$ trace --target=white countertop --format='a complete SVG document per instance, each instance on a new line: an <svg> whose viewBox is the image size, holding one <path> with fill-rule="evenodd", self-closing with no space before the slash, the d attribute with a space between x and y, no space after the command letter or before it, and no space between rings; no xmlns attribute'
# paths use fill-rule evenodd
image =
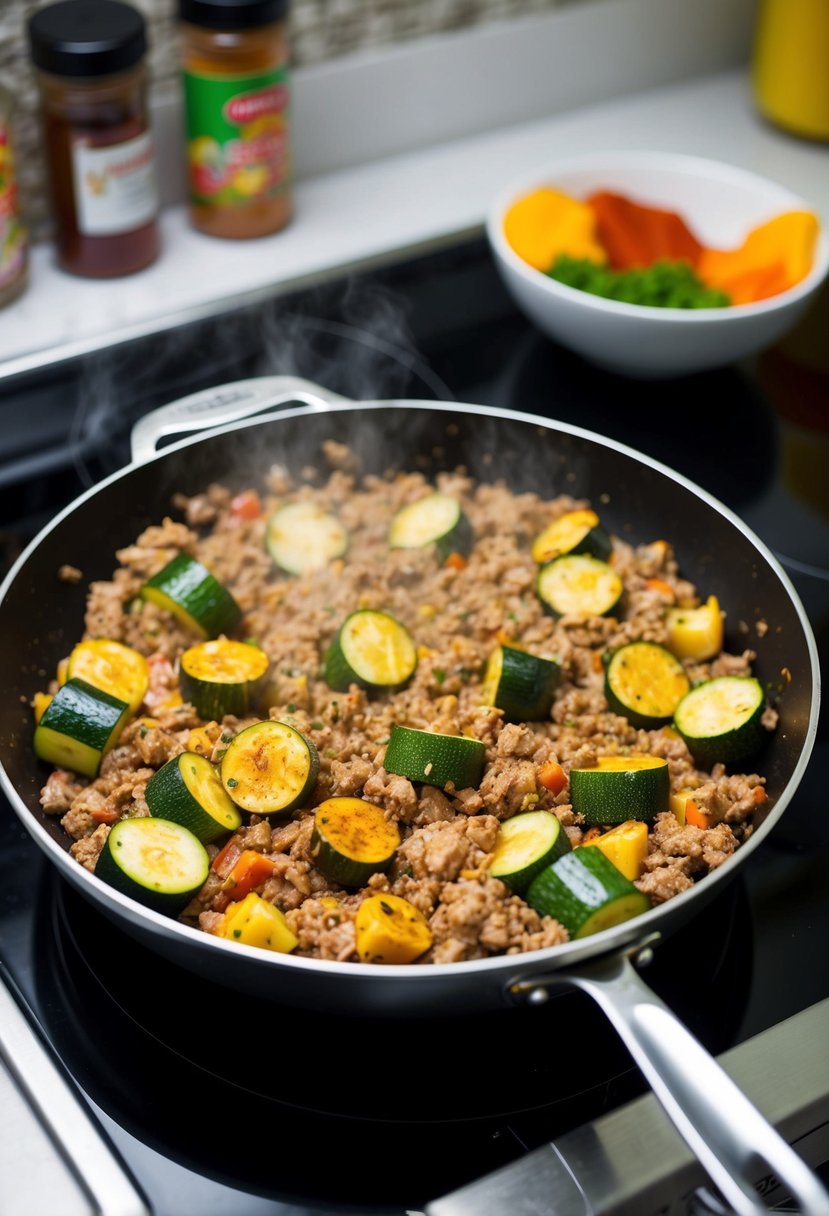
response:
<svg viewBox="0 0 829 1216"><path fill-rule="evenodd" d="M184 207L167 207L162 219L163 255L151 268L123 280L93 281L69 276L55 267L50 246L33 250L30 288L0 317L0 376L10 375L150 333L410 251L422 251L481 230L489 203L511 180L542 172L549 159L589 149L647 148L704 155L765 174L803 196L829 222L829 147L793 139L763 122L753 107L746 71L735 70L637 93L546 118L300 180L296 192L296 218L282 233L251 242L225 242L203 236L189 228Z"/></svg>

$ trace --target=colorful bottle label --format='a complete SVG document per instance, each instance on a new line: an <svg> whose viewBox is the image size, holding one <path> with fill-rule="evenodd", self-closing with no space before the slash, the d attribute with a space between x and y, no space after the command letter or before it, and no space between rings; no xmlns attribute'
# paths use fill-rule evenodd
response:
<svg viewBox="0 0 829 1216"><path fill-rule="evenodd" d="M25 269L27 258L27 234L19 219L13 149L7 127L0 119L0 290L9 286L21 277Z"/></svg>
<svg viewBox="0 0 829 1216"><path fill-rule="evenodd" d="M190 194L192 203L219 205L273 199L284 189L290 177L288 69L280 68L265 72L231 76L184 72Z"/></svg>
<svg viewBox="0 0 829 1216"><path fill-rule="evenodd" d="M89 236L115 235L135 231L154 220L158 211L158 197L151 137L147 131L123 143L93 147L82 139L72 144L72 160L77 227L81 234Z"/></svg>

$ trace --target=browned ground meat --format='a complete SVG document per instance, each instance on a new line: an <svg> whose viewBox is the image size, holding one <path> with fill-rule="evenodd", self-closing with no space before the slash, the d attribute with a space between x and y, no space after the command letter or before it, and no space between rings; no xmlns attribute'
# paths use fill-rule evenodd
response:
<svg viewBox="0 0 829 1216"><path fill-rule="evenodd" d="M249 520L234 510L229 489L215 484L195 497L176 496L171 507L181 518L165 518L120 552L112 580L94 582L89 589L85 636L116 638L148 656L151 682L144 702L92 782L57 769L41 791L43 808L60 817L76 861L92 870L111 825L120 818L147 815L146 781L168 760L191 748L218 762L235 734L254 718L204 723L180 695L177 661L194 638L163 609L138 597L141 584L181 550L201 560L232 593L245 614L237 636L255 638L272 661L259 715L287 721L310 738L321 757L317 784L305 806L282 820L246 815L227 852L209 846L214 869L182 919L208 933L219 933L234 890L233 863L243 849L267 857L273 870L254 890L284 912L303 956L355 961L355 917L366 896L384 891L407 900L427 918L434 939L423 963L441 963L539 949L568 939L562 925L538 913L488 872L501 821L533 808L554 811L575 846L584 834L565 789L553 793L539 779L542 766L553 760L568 769L620 751L650 753L668 760L672 791L692 790L697 807L710 815L712 827L680 826L672 812L658 815L650 831L648 857L637 885L655 904L675 896L725 861L751 831L751 814L763 795L759 775L698 771L681 739L671 729L639 730L607 708L602 652L631 640L667 641L666 607L699 602L669 543L657 534L636 546L614 538L614 563L626 586L621 617L550 617L535 594L536 570L529 543L554 517L583 504L564 496L546 502L534 494L514 494L503 484L477 484L462 471L438 476L436 487L459 497L476 539L466 561L444 563L433 549L389 549L386 532L394 512L433 489L420 473L359 477L355 454L335 443L326 445L327 481L299 485L281 468L273 468L260 494L263 514ZM321 661L342 620L357 607L383 609L408 627L418 646L418 665L410 684L396 693L333 692L321 676ZM382 808L402 836L390 872L374 874L362 891L345 891L317 871L311 840L314 807L330 796L362 797ZM264 543L265 520L281 501L311 497L338 516L351 535L347 555L312 575L289 577L276 570ZM503 642L558 657L563 677L548 721L505 724L501 711L481 704L481 671L494 646ZM421 785L384 769L385 746L394 723L479 739L485 745L485 769L478 787L456 790ZM686 666L692 678L749 673L754 654L748 651ZM768 709L763 724L773 730L777 716Z"/></svg>

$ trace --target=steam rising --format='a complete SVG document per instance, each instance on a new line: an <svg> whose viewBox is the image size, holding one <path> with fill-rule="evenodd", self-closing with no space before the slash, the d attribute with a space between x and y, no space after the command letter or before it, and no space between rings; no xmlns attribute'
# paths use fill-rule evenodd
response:
<svg viewBox="0 0 829 1216"><path fill-rule="evenodd" d="M150 410L198 390L256 376L285 374L301 376L346 397L359 400L409 397L452 400L452 392L420 356L410 332L406 302L375 281L353 277L340 284L320 286L297 297L278 299L183 327L96 355L85 362L78 404L72 420L69 443L79 477L88 487L129 460L129 433L135 421Z"/></svg>

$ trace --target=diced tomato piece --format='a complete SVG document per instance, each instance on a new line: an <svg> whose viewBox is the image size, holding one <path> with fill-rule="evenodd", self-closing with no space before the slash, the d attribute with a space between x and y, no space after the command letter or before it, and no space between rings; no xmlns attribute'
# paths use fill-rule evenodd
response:
<svg viewBox="0 0 829 1216"><path fill-rule="evenodd" d="M246 490L237 495L232 499L230 507L232 514L241 519L252 520L259 518L262 514L262 504L258 494L255 490Z"/></svg>

